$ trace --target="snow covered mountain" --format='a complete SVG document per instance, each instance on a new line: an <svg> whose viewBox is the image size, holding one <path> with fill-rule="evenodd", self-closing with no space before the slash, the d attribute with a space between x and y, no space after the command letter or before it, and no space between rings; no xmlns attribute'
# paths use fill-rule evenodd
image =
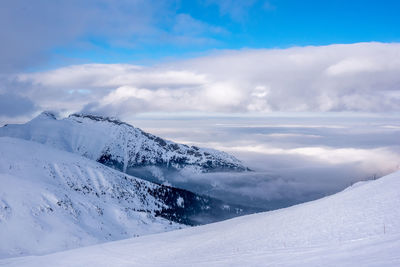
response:
<svg viewBox="0 0 400 267"><path fill-rule="evenodd" d="M279 210L240 217L222 222L126 240L72 250L44 256L0 260L0 265L13 266L213 266L400 266L400 171L377 180L357 184L337 194L314 201Z"/></svg>
<svg viewBox="0 0 400 267"><path fill-rule="evenodd" d="M37 117L25 124L19 125L6 125L0 129L0 136L15 137L50 145L56 148L79 154L83 156L128 173L130 169L147 166L156 166L174 170L188 169L199 172L220 171L243 171L248 169L238 160L229 154L220 151L179 144L154 136L119 120L106 117L80 114L72 114L68 118L57 120L54 114L50 112L43 112Z"/></svg>
<svg viewBox="0 0 400 267"><path fill-rule="evenodd" d="M176 229L186 227L182 224L195 224L220 220L239 215L245 212L239 207L230 206L212 198L196 195L187 191L153 183L136 178L75 154L59 150L35 142L0 136L0 257L47 253L75 247Z"/></svg>

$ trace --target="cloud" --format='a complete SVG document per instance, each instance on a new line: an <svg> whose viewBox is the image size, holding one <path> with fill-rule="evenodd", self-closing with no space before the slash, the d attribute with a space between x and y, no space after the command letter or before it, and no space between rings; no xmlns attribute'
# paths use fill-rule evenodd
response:
<svg viewBox="0 0 400 267"><path fill-rule="evenodd" d="M371 72L375 72L379 71L380 67L376 62L369 61L362 58L358 59L354 58L349 58L338 63L330 66L326 69L326 73L329 75L335 76L340 75L348 75L360 73Z"/></svg>
<svg viewBox="0 0 400 267"><path fill-rule="evenodd" d="M242 1L238 0L208 0L204 2L207 5L216 5L218 8L221 15L224 16L228 15L229 17L235 21L242 21L246 18L247 18L249 10L259 1L255 0ZM265 3L265 7L267 10L270 6L266 1Z"/></svg>
<svg viewBox="0 0 400 267"><path fill-rule="evenodd" d="M285 49L271 49L224 51L214 52L206 56L145 67L126 64L95 64L75 65L42 72L26 73L20 74L13 79L22 83L32 85L25 95L39 106L71 112L90 106L92 111L110 109L109 115L121 115L135 113L161 111L176 112L233 112L237 113L258 112L309 112L342 111L371 112L400 112L400 57L398 52L400 44L370 43L356 43L358 44L302 47L296 47ZM87 94L82 94L80 90L86 90Z"/></svg>
<svg viewBox="0 0 400 267"><path fill-rule="evenodd" d="M272 147L259 144L258 145L242 146L238 146L219 148L229 151L244 151L270 155L293 155L308 158L312 161L319 162L323 164L329 164L333 165L338 164L362 164L361 168L366 171L371 172L377 168L374 164L378 165L380 169L380 172L389 172L393 170L393 166L397 166L400 161L400 155L391 151L389 148L362 149L350 147L346 148L335 148L319 146L303 147L289 149L285 149L278 147Z"/></svg>
<svg viewBox="0 0 400 267"><path fill-rule="evenodd" d="M241 160L254 171L243 173L212 173L195 175L188 173L171 177L169 181L173 184L189 186L191 190L204 194L208 194L232 202L268 208L278 208L311 200L337 192L359 181L371 179L394 172L400 168L399 124L397 116L377 115L361 116L354 114L314 115L302 116L294 114L239 117L178 118L174 117L158 119L154 117L150 120L132 118L133 124L162 137L201 147L211 147L228 152Z"/></svg>
<svg viewBox="0 0 400 267"><path fill-rule="evenodd" d="M0 36L2 36L2 48L0 52L0 73L20 71L29 67L37 67L53 58L55 49L66 48L70 50L89 51L98 48L98 43L112 48L139 49L151 45L189 45L216 44L219 34L227 34L225 29L194 19L188 14L177 13L179 1L127 0L118 1L100 0L90 0L86 1L72 0L65 1L39 0L34 2L23 0L3 0L0 12Z"/></svg>
<svg viewBox="0 0 400 267"><path fill-rule="evenodd" d="M18 80L24 82L30 82L34 85L41 86L46 88L61 89L75 89L80 87L95 88L117 88L121 86L130 86L143 87L149 89L168 88L172 89L176 88L197 86L207 82L206 78L204 74L200 74L190 71L151 67L146 67L124 64L85 64L81 65L75 65L44 72L25 74L18 75Z"/></svg>
<svg viewBox="0 0 400 267"><path fill-rule="evenodd" d="M210 35L218 34L216 35L222 34L226 34L228 33L224 28L216 26L211 25L202 21L195 19L188 14L178 14L176 17L176 21L172 29L174 33L182 35L199 36L212 34Z"/></svg>
<svg viewBox="0 0 400 267"><path fill-rule="evenodd" d="M3 93L5 94L0 94L0 117L15 117L30 114L38 109L35 105L29 98L25 97L12 93Z"/></svg>

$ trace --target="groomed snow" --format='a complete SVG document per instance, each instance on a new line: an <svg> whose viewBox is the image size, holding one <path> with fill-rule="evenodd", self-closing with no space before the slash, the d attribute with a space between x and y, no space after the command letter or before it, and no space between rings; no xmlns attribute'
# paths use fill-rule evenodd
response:
<svg viewBox="0 0 400 267"><path fill-rule="evenodd" d="M311 202L280 210L241 217L218 223L159 234L150 235L128 240L114 242L42 256L0 260L0 265L13 266L400 266L400 171L377 180L351 187L340 193Z"/></svg>

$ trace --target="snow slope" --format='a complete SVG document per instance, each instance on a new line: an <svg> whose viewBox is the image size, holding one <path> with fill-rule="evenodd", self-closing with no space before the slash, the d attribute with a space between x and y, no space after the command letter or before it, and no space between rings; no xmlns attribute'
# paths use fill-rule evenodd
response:
<svg viewBox="0 0 400 267"><path fill-rule="evenodd" d="M279 210L240 217L222 222L191 228L115 242L42 256L0 260L0 265L11 266L400 266L400 171L377 180L356 185L334 195L318 200Z"/></svg>
<svg viewBox="0 0 400 267"><path fill-rule="evenodd" d="M228 154L217 150L201 148L174 143L144 132L128 124L112 118L80 114L72 114L67 118L59 120L50 112L43 112L37 117L25 124L17 125L7 125L0 128L0 136L8 136L30 140L49 145L62 150L76 153L93 160L97 161L125 172L131 168L147 166L158 166L175 170L188 169L199 172L226 170L233 171L242 171L247 169L239 160Z"/></svg>
<svg viewBox="0 0 400 267"><path fill-rule="evenodd" d="M59 150L34 142L0 136L0 257L47 253L81 246L153 233L162 232L185 227L177 222L192 224L202 220L214 221L239 215L243 212L214 199L197 195L187 191L156 184L130 176L75 154Z"/></svg>
<svg viewBox="0 0 400 267"><path fill-rule="evenodd" d="M184 226L154 215L167 205L149 193L149 190L157 190L159 186L146 181L127 176L97 163L73 154L48 148L42 145L32 142L9 138L0 138L0 257L37 253L44 253L140 235L177 229Z"/></svg>

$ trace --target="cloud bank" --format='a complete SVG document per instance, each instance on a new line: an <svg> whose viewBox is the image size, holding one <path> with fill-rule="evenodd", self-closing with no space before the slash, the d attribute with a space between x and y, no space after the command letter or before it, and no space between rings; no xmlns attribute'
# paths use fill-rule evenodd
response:
<svg viewBox="0 0 400 267"><path fill-rule="evenodd" d="M42 108L57 110L62 112L87 111L122 117L131 114L150 112L233 112L237 113L286 111L303 112L323 111L400 112L400 44L394 43L356 43L358 44L300 47L286 49L221 51L201 57L151 66L140 66L125 64L94 64L74 65L42 72L22 73L12 78L14 82L24 84L24 90L19 93Z"/></svg>
<svg viewBox="0 0 400 267"><path fill-rule="evenodd" d="M190 186L189 189L202 194L208 194L227 201L270 209L279 208L322 197L339 191L357 182L377 178L400 169L400 123L396 116L363 116L337 113L333 116L319 116L312 115L300 117L295 114L274 115L254 117L206 118L192 118L142 120L134 119L131 123L157 135L181 142L202 147L211 147L228 152L240 159L254 171L245 173L211 173L194 175L189 173L177 176L170 177L172 184Z"/></svg>

